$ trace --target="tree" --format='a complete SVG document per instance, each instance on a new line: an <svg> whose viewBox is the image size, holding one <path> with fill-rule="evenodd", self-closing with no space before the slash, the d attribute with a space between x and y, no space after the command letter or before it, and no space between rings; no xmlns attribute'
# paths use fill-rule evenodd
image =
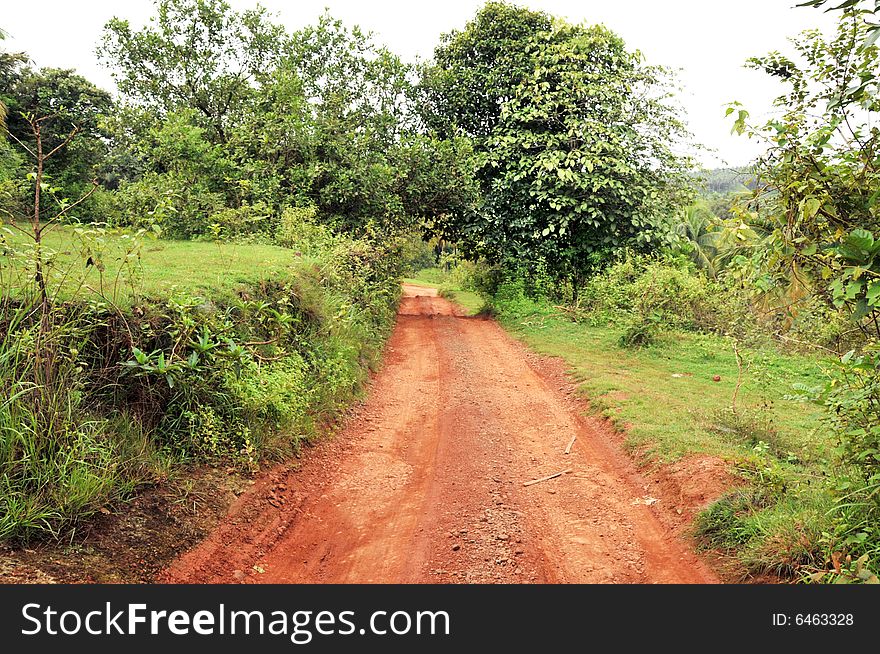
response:
<svg viewBox="0 0 880 654"><path fill-rule="evenodd" d="M275 68L286 42L283 27L270 23L267 11L263 7L235 13L224 0L156 0L157 16L151 19L151 26L135 30L127 20L113 18L106 24L103 40L98 49L99 56L114 69L114 78L121 92L137 102L164 113L177 108L194 108L199 112L213 139L225 143L232 121L252 95L256 85Z"/></svg>
<svg viewBox="0 0 880 654"><path fill-rule="evenodd" d="M74 198L88 191L101 166L108 149L108 135L102 126L103 117L112 112L114 104L110 95L72 70L49 68L36 70L28 66L28 57L22 53L0 53L0 100L6 107L6 126L11 147L17 160L34 161L32 150L33 124L34 119L42 119L40 137L47 152L66 140L71 131L76 129L77 138L45 161L43 176L56 189L58 197ZM25 195L17 198L20 204L26 201ZM80 210L87 210L88 204L78 206Z"/></svg>
<svg viewBox="0 0 880 654"><path fill-rule="evenodd" d="M463 30L444 34L434 52L434 62L422 70L420 89L422 93L422 115L428 126L442 136L463 135L476 139L488 137L499 122L504 104L511 96L512 92L533 69L527 46L535 34L550 30L553 18L546 13L533 11L501 2L487 2Z"/></svg>
<svg viewBox="0 0 880 654"><path fill-rule="evenodd" d="M57 114L50 114L39 116L28 114L26 119L31 131L30 144L18 140L20 145L32 158L34 165L34 172L28 176L33 182L33 199L29 230L14 223L9 223L31 239L34 245L34 279L39 295L41 310L41 336L46 336L49 328L50 299L46 279L46 262L42 247L43 236L67 216L73 209L87 200L97 188L97 182L93 181L92 186L73 201L66 197L59 196L58 189L48 184L45 177L46 164L70 146L79 131L79 127L74 125L66 136L55 144L45 136L54 132L49 127L57 118ZM55 208L47 211L45 200L47 196L54 200Z"/></svg>
<svg viewBox="0 0 880 654"><path fill-rule="evenodd" d="M5 132L6 128L7 105L2 96L0 96L0 133ZM9 56L5 53L0 53L0 71L3 70L6 59ZM4 40L6 35L7 34L0 29L0 40ZM7 84L3 84L1 88L6 88Z"/></svg>
<svg viewBox="0 0 880 654"><path fill-rule="evenodd" d="M685 208L680 215L680 219L676 227L676 233L684 242L687 253L695 264L713 278L717 277L717 263L719 232L717 228L718 220L704 203L697 202Z"/></svg>
<svg viewBox="0 0 880 654"><path fill-rule="evenodd" d="M845 0L841 1L837 0L831 7L827 7L824 11L842 11L861 16L865 21L867 27L866 36L864 43L866 46L871 45L880 37L880 2L876 0ZM822 7L828 5L832 0L809 0L798 5L800 7Z"/></svg>
<svg viewBox="0 0 880 654"><path fill-rule="evenodd" d="M686 132L665 99L664 70L644 65L639 54L628 52L622 40L604 27L572 26L558 20L550 29L531 34L527 28L540 19L531 12L492 2L463 31L446 38L440 52L429 86L440 90L448 76L461 75L472 82L466 95L441 91L432 108L448 108L445 119L460 130L474 134L475 166L484 199L478 211L449 217L439 226L441 233L461 242L469 251L497 261L544 262L556 278L569 280L575 294L586 274L621 248L652 249L672 230L670 215L686 198L688 162L672 153L674 145ZM503 73L492 75L484 58L471 65L474 53L502 53ZM475 47L483 39L498 46ZM470 114L462 100L471 96ZM500 11L505 20L493 20ZM499 33L500 24L510 31Z"/></svg>
<svg viewBox="0 0 880 654"><path fill-rule="evenodd" d="M414 173L405 166L422 162L421 158L405 156L417 135L416 115L412 107L413 87L411 78L412 68L357 27L348 28L325 13L317 23L291 35L288 53L282 66L283 72L298 79L303 106L309 110L308 130L299 129L301 147L310 153L306 164L310 199L336 226L351 232L357 232L373 221L386 229L413 229L418 213L410 213L413 204L404 202L404 181Z"/></svg>
<svg viewBox="0 0 880 654"><path fill-rule="evenodd" d="M774 277L777 285L794 289L797 296L813 290L838 307L849 306L857 325L880 338L880 164L880 130L877 126L880 98L874 80L880 61L877 47L865 41L871 27L853 10L843 15L834 38L828 41L817 31L808 31L792 41L798 56L794 60L778 52L750 60L750 64L784 81L789 90L774 101L781 114L762 125L750 126L747 111L732 105L727 113L736 114L735 129L768 142L768 153L756 164L760 183L751 204L756 218L766 221L769 234L762 250L761 267Z"/></svg>
<svg viewBox="0 0 880 654"><path fill-rule="evenodd" d="M33 137L33 119L51 116L43 125L42 139L46 151L51 150L64 141L72 130L76 129L77 138L59 151L52 159L46 161L45 175L69 197L77 196L89 188L107 152L107 134L102 125L103 118L112 112L114 104L110 94L69 69L44 68L37 71L23 67L10 90L11 98L8 125L12 140L21 145Z"/></svg>
<svg viewBox="0 0 880 654"><path fill-rule="evenodd" d="M413 68L373 40L371 35L324 14L317 22L289 35L267 21L264 11L236 13L221 0L159 0L152 26L135 33L127 22L116 18L108 23L101 55L114 65L120 86L130 102L110 121L115 143L109 167L119 184L124 212L132 220L147 222L169 236L190 237L205 233L215 222L211 214L231 215L226 209L246 213L258 205L262 232L269 232L286 205L315 205L320 220L348 233L364 233L377 227L384 233L416 229L427 212L443 211L442 202L463 204L467 183L449 187L471 171L455 157L468 150L421 133L413 98Z"/></svg>

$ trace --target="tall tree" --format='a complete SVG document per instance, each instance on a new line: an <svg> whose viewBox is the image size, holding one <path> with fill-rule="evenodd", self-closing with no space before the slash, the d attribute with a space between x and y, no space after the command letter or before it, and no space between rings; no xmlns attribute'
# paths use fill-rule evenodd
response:
<svg viewBox="0 0 880 654"><path fill-rule="evenodd" d="M156 0L157 14L144 29L136 29L126 20L114 18L107 23L98 54L112 69L120 91L135 101L163 112L178 108L194 108L202 115L205 126L212 130L212 137L220 142L227 140L231 122L254 91L255 85L274 69L284 48L285 36L283 28L272 23L266 10L262 7L241 12L233 11L225 0Z"/></svg>
<svg viewBox="0 0 880 654"><path fill-rule="evenodd" d="M7 107L6 122L10 144L26 162L35 160L30 148L34 135L32 121L36 118L42 118L40 139L48 152L67 139L71 131L76 130L77 138L44 162L44 175L47 182L58 188L59 197L76 197L91 187L91 183L98 173L108 149L108 135L102 125L103 118L111 112L114 105L111 95L71 70L48 68L37 70L28 67L26 55L0 53L0 88L4 89L0 99Z"/></svg>
<svg viewBox="0 0 880 654"><path fill-rule="evenodd" d="M534 68L527 47L535 34L549 30L552 24L552 16L501 2L488 2L466 26L463 30L454 30L441 36L440 43L435 49L432 64L423 68L421 83L423 116L429 126L443 136L463 135L475 138L487 137L499 122L504 103L511 98L512 92Z"/></svg>
<svg viewBox="0 0 880 654"><path fill-rule="evenodd" d="M448 124L474 136L475 164L484 199L479 211L449 216L439 229L470 250L496 260L543 261L557 278L570 280L575 293L585 274L614 252L625 247L648 249L657 246L670 230L669 217L686 199L688 161L675 155L674 146L687 132L666 100L666 71L643 63L639 54L627 51L621 38L603 27L572 26L559 21L543 31L532 31L543 24L543 15L497 3L489 3L465 29L446 38L433 68L428 68L426 86L439 96L428 108L443 113ZM466 91L444 86L446 80L459 75L471 82ZM494 53L502 60L501 73L493 74L491 60L474 53Z"/></svg>

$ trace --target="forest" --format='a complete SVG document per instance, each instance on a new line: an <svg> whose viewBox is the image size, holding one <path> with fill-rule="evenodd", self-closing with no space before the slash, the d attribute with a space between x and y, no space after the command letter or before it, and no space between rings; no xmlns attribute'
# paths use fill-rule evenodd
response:
<svg viewBox="0 0 880 654"><path fill-rule="evenodd" d="M595 416L612 425L639 466L649 470L695 460L721 462L725 486L692 516L686 535L727 581L877 584L880 537L880 21L873 2L813 0L796 11L835 14L836 33L808 30L743 63L785 85L772 119L757 121L736 101L726 109L731 131L766 145L765 154L741 167L705 171L686 152L693 139L675 101L675 72L650 62L604 25L579 24L508 2L488 1L462 28L440 35L432 59L408 63L359 28L325 13L315 24L290 32L262 7L238 11L222 0L156 0L152 19L141 29L121 15L107 22L95 50L118 88L110 93L70 69L38 68L25 53L0 48L0 537L7 553L25 547L63 547L152 489L172 488L186 505L196 470L215 469L244 480L304 452L343 421L381 367L401 299L401 282L432 287L479 319L492 320L536 352L562 358Z"/></svg>

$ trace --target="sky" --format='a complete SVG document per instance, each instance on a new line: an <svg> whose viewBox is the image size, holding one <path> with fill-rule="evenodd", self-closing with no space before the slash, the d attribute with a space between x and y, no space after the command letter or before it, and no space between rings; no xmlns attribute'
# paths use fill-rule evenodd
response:
<svg viewBox="0 0 880 654"><path fill-rule="evenodd" d="M743 68L747 58L786 48L788 38L807 28L833 29L834 17L816 9L794 7L801 0L519 0L516 4L558 15L572 22L602 23L622 36L630 49L639 49L650 63L675 68L682 91L679 99L695 141L712 150L695 152L699 160L708 167L746 164L761 153L761 144L730 133L731 121L723 117L726 104L735 100L744 104L754 117L766 117L781 88L764 73ZM3 0L0 27L10 35L0 46L6 50L27 52L37 66L75 68L80 74L110 91L115 88L109 71L102 67L94 52L104 24L112 16L127 18L136 26L146 24L153 11L152 0L37 0L39 14L35 14L33 2ZM429 59L441 33L463 27L482 5L484 0L442 0L435 2L376 0L262 0L261 4L276 14L276 20L293 30L314 22L326 7L333 16L373 32L376 39L406 60ZM235 9L252 8L258 0L228 0Z"/></svg>

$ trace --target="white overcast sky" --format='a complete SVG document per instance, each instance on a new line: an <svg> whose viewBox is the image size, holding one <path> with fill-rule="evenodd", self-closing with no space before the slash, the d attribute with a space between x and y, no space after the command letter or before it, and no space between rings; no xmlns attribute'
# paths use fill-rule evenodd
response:
<svg viewBox="0 0 880 654"><path fill-rule="evenodd" d="M602 23L623 36L629 48L642 50L649 62L676 68L683 91L680 101L696 140L717 151L717 156L703 154L699 157L706 165L745 164L760 152L760 146L744 138L730 135L730 121L723 118L725 103L738 99L756 115L765 115L780 87L761 72L743 69L745 59L787 46L786 37L815 26L827 31L833 28L834 18L817 9L793 7L799 0L520 0L517 4L559 15L573 22ZM143 25L152 13L152 0L31 0L2 0L0 27L10 35L0 46L5 50L26 51L38 66L73 68L103 88L114 89L109 72L101 67L94 53L104 23L114 15L129 19L135 25ZM260 3L276 14L276 19L292 30L315 21L326 6L335 17L373 32L378 40L405 59L429 58L440 34L463 26L483 4L482 0L442 0L427 2L384 0L264 0ZM238 9L255 6L257 0L229 0Z"/></svg>

